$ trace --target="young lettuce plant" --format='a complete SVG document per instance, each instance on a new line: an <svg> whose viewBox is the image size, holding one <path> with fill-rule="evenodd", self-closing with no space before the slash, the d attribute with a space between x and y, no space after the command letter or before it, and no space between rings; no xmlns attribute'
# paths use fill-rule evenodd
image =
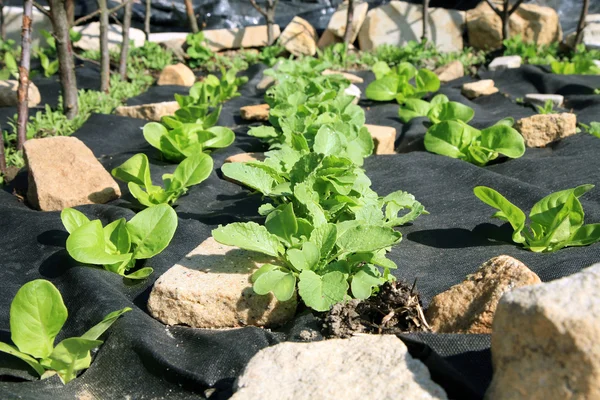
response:
<svg viewBox="0 0 600 400"><path fill-rule="evenodd" d="M173 174L163 174L163 187L153 185L151 180L148 157L145 154L141 153L135 155L111 172L114 177L128 183L128 187L132 195L138 200L141 205L148 207L159 204L174 204L182 195L186 194L189 187L196 185L207 179L213 169L213 160L209 155L202 153L194 154L183 161L178 165Z"/></svg>
<svg viewBox="0 0 600 400"><path fill-rule="evenodd" d="M238 90L240 86L248 81L248 78L243 76L237 78L237 69L233 68L226 71L221 67L221 78L211 74L207 76L201 81L196 83L190 88L188 96L183 96L175 93L175 98L182 107L186 107L191 105L200 106L216 107L228 100L237 97L241 95Z"/></svg>
<svg viewBox="0 0 600 400"><path fill-rule="evenodd" d="M286 204L278 207L268 215L264 226L252 222L244 223L233 223L213 230L213 236L218 242L265 254L275 258L274 262L263 265L252 276L254 291L262 295L272 292L279 301L289 300L295 293L297 288L300 296L307 306L317 311L327 311L331 306L348 298L348 289L353 297L364 299L370 297L376 287L393 278L389 272L389 268L396 268L395 264L384 256L387 249L401 240L401 234L392 228L358 220L341 222L337 224L322 222L314 224L305 219L297 218L292 204ZM384 270L383 275L376 266L381 266Z"/></svg>
<svg viewBox="0 0 600 400"><path fill-rule="evenodd" d="M466 161L476 165L483 166L495 159L501 154L511 158L521 157L525 151L524 139L519 132L512 128L514 120L510 118L499 121L495 125L479 131L460 120L444 120L430 127L426 133L424 140L425 148L430 152Z"/></svg>
<svg viewBox="0 0 600 400"><path fill-rule="evenodd" d="M64 209L61 213L61 217L63 224L70 235L67 239L66 248L70 256L78 262L86 264L102 265L107 271L113 272L130 279L144 279L154 272L151 267L144 267L132 273L125 273L135 267L136 260L151 258L160 253L167 247L174 235L178 222L177 215L171 207L165 204L161 204L147 208L136 215L128 222L123 217L103 227L100 220L90 221L83 213L71 208Z"/></svg>
<svg viewBox="0 0 600 400"><path fill-rule="evenodd" d="M50 281L39 279L27 283L19 289L11 304L10 311L10 324L11 338L14 346L0 341L0 351L14 356L24 361L36 371L43 380L57 373L61 381L65 384L76 378L78 373L90 367L92 361L90 351L104 343L98 339L120 316L132 309L127 307L109 314L104 319L81 336L64 339L58 345L54 345L55 339L69 316L61 295L57 288Z"/></svg>
<svg viewBox="0 0 600 400"><path fill-rule="evenodd" d="M181 162L186 158L196 154L209 151L213 149L223 148L232 144L235 139L235 133L230 129L225 127L213 126L206 129L203 124L195 123L174 123L170 120L166 122L168 126L155 122L151 122L145 125L143 129L143 133L144 137L148 143L160 151L165 159L174 162Z"/></svg>
<svg viewBox="0 0 600 400"><path fill-rule="evenodd" d="M467 106L457 102L450 101L446 95L438 94L429 102L419 99L408 99L400 106L398 114L402 122L406 123L417 117L428 117L434 123L438 123L447 120L460 120L464 122L469 122L474 116L474 110Z"/></svg>
<svg viewBox="0 0 600 400"><path fill-rule="evenodd" d="M403 104L407 99L420 99L430 92L437 92L440 87L440 81L436 74L426 69L417 70L412 64L403 62L391 69L385 62L376 62L372 69L375 75L376 79L367 86L365 93L368 99L379 101L390 101L395 99L399 104ZM409 82L414 78L415 84L414 86Z"/></svg>
<svg viewBox="0 0 600 400"><path fill-rule="evenodd" d="M600 122L591 122L589 125L581 123L579 125L588 133L600 138Z"/></svg>
<svg viewBox="0 0 600 400"><path fill-rule="evenodd" d="M553 252L565 247L584 246L600 241L600 223L584 225L584 212L579 198L595 186L588 184L550 194L539 201L532 208L529 215L531 223L526 227L526 218L524 212L496 191L487 187L481 186L474 188L474 194L483 202L499 210L492 217L497 218L510 223L514 231L512 237L513 241L534 252Z"/></svg>

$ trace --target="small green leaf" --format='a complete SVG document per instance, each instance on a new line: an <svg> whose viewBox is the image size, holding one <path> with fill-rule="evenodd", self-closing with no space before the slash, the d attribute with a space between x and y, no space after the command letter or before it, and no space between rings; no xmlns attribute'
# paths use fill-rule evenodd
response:
<svg viewBox="0 0 600 400"><path fill-rule="evenodd" d="M199 184L208 178L212 172L213 168L213 161L211 157L204 153L197 153L187 158L179 164L173 174L173 177L171 183L167 188L167 190L178 190Z"/></svg>
<svg viewBox="0 0 600 400"><path fill-rule="evenodd" d="M316 273L310 270L303 270L299 276L298 289L301 297L307 306L317 311L323 312L329 310L331 306L344 300L348 291L348 283L343 273L337 271L329 272L322 276L317 275Z"/></svg>
<svg viewBox="0 0 600 400"><path fill-rule="evenodd" d="M310 241L316 245L320 252L320 258L327 258L333 249L335 245L337 238L337 230L336 225L332 224L324 224L315 228L312 232L310 237Z"/></svg>
<svg viewBox="0 0 600 400"><path fill-rule="evenodd" d="M376 268L368 264L359 268L357 272L352 277L351 286L351 291L354 298L361 299L366 299L371 296L374 288L380 285L384 282Z"/></svg>
<svg viewBox="0 0 600 400"><path fill-rule="evenodd" d="M337 247L342 251L347 253L360 252L367 252L376 251L393 245L399 242L402 237L401 233L387 227L370 225L357 225L345 230L341 233L338 231Z"/></svg>
<svg viewBox="0 0 600 400"><path fill-rule="evenodd" d="M504 155L511 158L520 158L525 152L525 145L523 137L518 131L506 125L494 125L494 126L481 130L481 139L480 146L487 149Z"/></svg>
<svg viewBox="0 0 600 400"><path fill-rule="evenodd" d="M149 144L157 149L162 150L161 143L161 138L168 134L168 130L161 124L156 122L150 122L143 127L143 135L146 140Z"/></svg>
<svg viewBox="0 0 600 400"><path fill-rule="evenodd" d="M87 331L81 338L86 339L95 340L99 338L121 315L132 310L131 308L127 307L122 309L112 312L105 316L103 320Z"/></svg>
<svg viewBox="0 0 600 400"><path fill-rule="evenodd" d="M36 360L32 357L26 354L19 351L14 347L0 341L0 351L14 356L19 358L25 362L29 365L41 376L45 373L44 367Z"/></svg>
<svg viewBox="0 0 600 400"><path fill-rule="evenodd" d="M268 231L266 227L252 222L244 223L232 223L225 226L220 226L212 231L212 235L217 242L231 246L236 246L246 250L258 252L276 257L279 255L279 250L280 246L279 239Z"/></svg>
<svg viewBox="0 0 600 400"><path fill-rule="evenodd" d="M272 192L273 188L278 182L270 173L263 169L256 166L244 163L229 163L225 164L220 168L225 176L233 180L241 183L251 188L260 192L264 195L268 195Z"/></svg>
<svg viewBox="0 0 600 400"><path fill-rule="evenodd" d="M265 226L270 233L275 235L290 244L292 243L292 237L297 234L298 226L292 203L287 204L279 207L268 215L265 222Z"/></svg>
<svg viewBox="0 0 600 400"><path fill-rule="evenodd" d="M407 123L414 118L420 117L427 116L432 105L426 101L419 99L406 99L403 105L400 106L398 114L400 119L403 123Z"/></svg>
<svg viewBox="0 0 600 400"><path fill-rule="evenodd" d="M437 75L433 72L426 69L419 70L415 79L416 86L418 92L437 92L440 88L440 81Z"/></svg>
<svg viewBox="0 0 600 400"><path fill-rule="evenodd" d="M134 259L145 259L150 258L160 253L167 247L174 235L178 224L177 215L170 205L162 204L147 208L136 215L126 224L127 229L130 235L131 241L133 248Z"/></svg>
<svg viewBox="0 0 600 400"><path fill-rule="evenodd" d="M84 214L72 208L65 208L61 213L61 218L62 222L66 229L70 234L75 230L86 223L90 221Z"/></svg>
<svg viewBox="0 0 600 400"><path fill-rule="evenodd" d="M425 148L430 152L454 158L463 159L467 157L463 151L463 144L464 140L463 135L465 130L463 125L454 121L443 121L430 127L427 131L424 140Z"/></svg>
<svg viewBox="0 0 600 400"><path fill-rule="evenodd" d="M318 265L320 257L320 249L312 242L308 241L303 244L302 250L296 249L289 249L287 252L288 259L293 266L299 271L306 269L312 270Z"/></svg>
<svg viewBox="0 0 600 400"><path fill-rule="evenodd" d="M342 150L342 142L337 132L336 132L326 125L323 125L318 131L315 137L314 141L313 150L314 152L326 155L338 155Z"/></svg>
<svg viewBox="0 0 600 400"><path fill-rule="evenodd" d="M455 120L459 120L466 123L472 120L474 116L474 110L466 105L456 102L445 102L432 107L427 116L435 124L436 124L442 121Z"/></svg>
<svg viewBox="0 0 600 400"><path fill-rule="evenodd" d="M103 341L74 337L63 340L57 345L49 356L50 368L57 372L63 383L65 384L76 378L78 371L89 368L91 360L89 355L89 351L97 347L103 343Z"/></svg>
<svg viewBox="0 0 600 400"><path fill-rule="evenodd" d="M150 175L149 162L147 156L143 152L135 155L118 167L114 168L111 173L114 177L125 182L132 182L136 184L147 188L152 185Z"/></svg>
<svg viewBox="0 0 600 400"><path fill-rule="evenodd" d="M54 347L54 340L66 321L68 314L61 295L57 288L48 281L39 279L27 283L20 288L11 304L10 311L10 322L11 338L19 350L36 358L44 358L50 355Z"/></svg>
<svg viewBox="0 0 600 400"><path fill-rule="evenodd" d="M398 75L387 75L382 78L375 80L368 85L365 91L366 97L369 99L377 101L390 101L396 99L396 88L398 87L399 79Z"/></svg>
<svg viewBox="0 0 600 400"><path fill-rule="evenodd" d="M496 191L490 188L482 186L474 187L474 192L475 196L485 203L501 211L495 214L495 217L505 220L510 223L514 231L512 237L516 243L524 243L525 239L521 234L525 226L526 217L523 211L506 199L506 198Z"/></svg>
<svg viewBox="0 0 600 400"><path fill-rule="evenodd" d="M120 263L132 257L126 254L111 254L106 251L106 242L104 232L100 220L93 220L79 227L67 238L66 247L68 252L71 257L80 263L102 265Z"/></svg>
<svg viewBox="0 0 600 400"><path fill-rule="evenodd" d="M253 288L255 292L260 295L265 295L272 292L278 301L286 301L292 298L295 291L296 283L296 278L292 273L284 271L280 269L272 269L261 274L254 282Z"/></svg>

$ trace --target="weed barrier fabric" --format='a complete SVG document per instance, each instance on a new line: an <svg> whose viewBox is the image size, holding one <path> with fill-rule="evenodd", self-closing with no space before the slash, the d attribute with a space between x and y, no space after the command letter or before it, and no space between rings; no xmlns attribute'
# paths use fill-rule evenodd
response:
<svg viewBox="0 0 600 400"><path fill-rule="evenodd" d="M26 191L26 171L22 171L13 184L0 193L0 341L9 341L9 309L13 296L23 284L37 278L49 279L60 289L70 316L57 340L81 334L109 312L128 306L134 308L111 327L91 366L81 376L64 387L56 377L39 382L21 361L0 352L0 398L46 399L99 398L152 398L229 397L234 381L251 357L263 348L285 340L299 340L301 330L317 330L320 322L305 310L286 326L273 331L252 327L230 330L202 330L181 326L167 327L147 314L146 302L155 280L206 238L217 225L237 221L260 221L257 211L262 199L237 185L222 179L220 167L227 156L244 151L265 151L265 146L247 134L249 125L239 118L239 105L261 103L263 94L254 90L264 68L257 66L246 72L251 80L241 90L243 96L225 103L219 123L233 128L237 137L233 146L212 153L216 169L209 178L180 199L176 208L180 223L169 248L144 264L156 270L150 278L136 284L100 269L80 266L70 258L65 249L66 234L58 212L41 212L30 209L11 193ZM368 157L363 166L380 196L399 189L413 193L431 214L419 217L413 224L399 228L404 239L389 255L399 266L394 276L410 283L416 280L426 306L435 295L462 281L486 260L505 253L522 261L547 282L576 272L600 260L600 244L579 248L566 248L552 254L535 254L512 244L510 226L489 217L495 212L472 194L476 185L491 186L527 212L536 201L549 193L587 183L600 184L600 139L583 132L542 149L528 149L521 159L498 161L484 168L423 151L423 139L426 129L423 118L402 125L397 116L397 104L374 103L362 98L368 123L394 126L398 131L396 146L400 154ZM492 73L501 93L470 101L460 94L461 83L473 78L464 78L442 86L441 92L476 109L473 125L483 128L506 116L518 118L535 114L534 110L514 102L528 92L565 93L566 107L574 109L580 121L588 122L598 118L599 96L591 94L600 84L600 77L554 76L539 67L526 66L517 70ZM401 336L413 354L428 366L434 379L443 386L452 398L481 399L492 377L489 335L413 333ZM162 174L175 170L175 165L162 162L157 151L142 139L143 120L111 115L93 115L75 135L86 143L109 171L140 151L148 155L154 182L160 182ZM86 205L77 209L105 224L120 217L131 218L135 209L126 186L120 182L123 197L106 205ZM184 88L152 87L149 92L130 100L129 104L172 100L173 93L186 93ZM600 222L600 186L581 197L587 223ZM359 87L364 90L372 74L360 73L368 80Z"/></svg>

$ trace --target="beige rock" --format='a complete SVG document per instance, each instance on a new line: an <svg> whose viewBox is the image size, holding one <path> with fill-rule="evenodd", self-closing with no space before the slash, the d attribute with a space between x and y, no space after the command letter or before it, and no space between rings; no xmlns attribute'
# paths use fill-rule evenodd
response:
<svg viewBox="0 0 600 400"><path fill-rule="evenodd" d="M256 88L259 90L265 90L275 83L276 81L275 77L269 76L263 76L263 78L257 83Z"/></svg>
<svg viewBox="0 0 600 400"><path fill-rule="evenodd" d="M264 161L265 157L264 153L252 152L248 153L241 153L230 156L225 159L224 163L240 162L263 161Z"/></svg>
<svg viewBox="0 0 600 400"><path fill-rule="evenodd" d="M21 35L23 16L23 6L10 6L4 5L2 13L3 13L3 27L6 32L6 40L13 40L20 45L21 41ZM32 11L31 40L32 47L39 46L47 46L45 38L41 33L42 29L52 33L53 29L50 18L34 7Z"/></svg>
<svg viewBox="0 0 600 400"><path fill-rule="evenodd" d="M421 361L412 358L403 342L394 335L361 335L346 339L336 339L303 343L286 342L262 349L252 358L234 385L235 392L231 400L309 400L313 399L332 400L337 399L352 400L375 399L388 400L397 399L416 400L447 399L445 391L432 380L428 369Z"/></svg>
<svg viewBox="0 0 600 400"><path fill-rule="evenodd" d="M345 33L347 22L347 15L348 3L346 2L339 5L337 10L332 16L326 30L332 33L339 38L343 38ZM367 15L368 7L368 3L364 2L354 6L352 26L352 34L350 42L351 44L355 41Z"/></svg>
<svg viewBox="0 0 600 400"><path fill-rule="evenodd" d="M169 116L174 114L180 107L176 101L172 101L168 102L164 102L132 106L120 106L115 109L115 115L124 116L133 118L144 119L152 121L160 121L163 116Z"/></svg>
<svg viewBox="0 0 600 400"><path fill-rule="evenodd" d="M171 39L163 42L160 42L160 46L167 50L170 50L178 61L184 62L186 58L186 53L184 49L184 45L186 41L185 39Z"/></svg>
<svg viewBox="0 0 600 400"><path fill-rule="evenodd" d="M192 86L195 83L196 79L194 72L188 67L184 63L179 63L174 65L170 65L166 67L162 70L157 82L157 85L161 86L166 85Z"/></svg>
<svg viewBox="0 0 600 400"><path fill-rule="evenodd" d="M344 40L338 37L333 33L331 31L325 30L321 36L320 37L317 43L317 47L322 50L327 47L333 45L337 43L342 43L343 41Z"/></svg>
<svg viewBox="0 0 600 400"><path fill-rule="evenodd" d="M534 4L522 4L509 19L510 36L520 34L524 42L534 42L541 45L547 45L562 40L562 31L557 13L552 7L544 7ZM501 19L486 2L482 1L476 8L467 12L467 26L470 46L480 50L492 50L502 47L502 26ZM498 5L499 9L503 9L502 5Z"/></svg>
<svg viewBox="0 0 600 400"><path fill-rule="evenodd" d="M503 255L491 259L484 263L474 274L467 276L466 280L454 286L433 298L426 312L426 318L434 332L445 333L491 333L494 315L498 302L504 293L515 288L540 283L540 278L521 262L509 256Z"/></svg>
<svg viewBox="0 0 600 400"><path fill-rule="evenodd" d="M0 82L0 107L13 107L18 105L18 90L19 82L16 80L5 80ZM34 83L30 81L28 88L28 107L34 107L38 105L41 101L41 97L40 93L38 89Z"/></svg>
<svg viewBox="0 0 600 400"><path fill-rule="evenodd" d="M573 135L577 133L577 119L575 114L569 113L562 113L560 114L542 114L534 115L530 117L521 119L515 124L515 128L523 135L527 147L544 147L550 143L557 140Z"/></svg>
<svg viewBox="0 0 600 400"><path fill-rule="evenodd" d="M313 56L316 52L317 44L316 46L317 34L315 28L307 21L297 16L295 16L280 35L280 43L285 47L287 51L296 56L306 55Z"/></svg>
<svg viewBox="0 0 600 400"><path fill-rule="evenodd" d="M82 38L73 44L74 46L83 50L100 50L100 44L99 40L100 36L100 22L93 22L89 24L80 26L74 26L72 30L82 34ZM120 25L110 24L108 30L108 46L110 51L115 51L119 50L122 43L122 28ZM134 43L134 47L142 47L145 41L145 34L142 30L134 28L130 28L129 34L131 39Z"/></svg>
<svg viewBox="0 0 600 400"><path fill-rule="evenodd" d="M588 49L600 49L600 14L587 14L585 21L585 26L583 30L582 43L585 44Z"/></svg>
<svg viewBox="0 0 600 400"><path fill-rule="evenodd" d="M243 48L262 47L268 45L267 36L268 31L266 25L260 25L256 26L250 26L242 28L203 30L206 42L209 48L214 51ZM280 30L279 25L274 24L274 40L280 36Z"/></svg>
<svg viewBox="0 0 600 400"><path fill-rule="evenodd" d="M491 347L494 376L485 398L489 400L506 400L521 399L542 400L559 399L563 400L588 399L600 399L600 329L600 264L596 264L573 275L544 284L516 289L505 294L499 302L493 324Z"/></svg>
<svg viewBox="0 0 600 400"><path fill-rule="evenodd" d="M369 11L358 37L361 50L366 51L371 50L383 44L401 46L412 40L420 42L422 35L422 5L393 0L389 3L373 9ZM428 39L436 44L437 48L444 52L463 50L463 33L465 21L465 12L440 8L429 8L429 20Z"/></svg>
<svg viewBox="0 0 600 400"><path fill-rule="evenodd" d="M341 75L345 78L349 80L352 84L360 83L364 82L363 78L362 78L358 76L350 73L340 71L336 71L328 69L326 69L320 74L325 75Z"/></svg>
<svg viewBox="0 0 600 400"><path fill-rule="evenodd" d="M498 88L496 88L493 80L488 79L474 82L468 83L463 84L461 92L465 96L470 99L473 99L482 96L490 95L499 92Z"/></svg>
<svg viewBox="0 0 600 400"><path fill-rule="evenodd" d="M488 71L498 71L508 69L519 68L522 63L522 57L518 55L513 55L511 56L503 56L494 58L488 66Z"/></svg>
<svg viewBox="0 0 600 400"><path fill-rule="evenodd" d="M186 39L190 32L161 32L159 33L150 33L148 41L153 42L161 43L169 41L174 40L180 41L182 44L185 43Z"/></svg>
<svg viewBox="0 0 600 400"><path fill-rule="evenodd" d="M148 303L148 309L153 317L168 325L182 324L197 328L225 328L252 325L269 327L281 325L294 317L297 303L296 296L285 302L280 302L271 294L262 296L254 293L251 281L251 274L262 265L274 261L263 255L218 243L211 237L203 242L158 279L154 285Z"/></svg>
<svg viewBox="0 0 600 400"><path fill-rule="evenodd" d="M268 104L260 104L256 105L252 105L246 106L240 108L240 112L242 119L250 121L267 121L269 116L269 110L270 108Z"/></svg>
<svg viewBox="0 0 600 400"><path fill-rule="evenodd" d="M456 60L438 68L434 71L440 80L441 83L446 83L450 81L464 77L464 66L460 61Z"/></svg>
<svg viewBox="0 0 600 400"><path fill-rule="evenodd" d="M74 137L55 136L41 139L35 139L27 141L24 146L24 153L29 173L27 200L35 208L44 211L58 211L68 207L72 207L85 204L98 204L105 203L119 197L121 193L117 184L88 147L78 139Z"/></svg>
<svg viewBox="0 0 600 400"><path fill-rule="evenodd" d="M374 154L378 155L395 154L395 149L396 129L392 127L366 124L363 126L365 126L371 135L373 139L375 147Z"/></svg>

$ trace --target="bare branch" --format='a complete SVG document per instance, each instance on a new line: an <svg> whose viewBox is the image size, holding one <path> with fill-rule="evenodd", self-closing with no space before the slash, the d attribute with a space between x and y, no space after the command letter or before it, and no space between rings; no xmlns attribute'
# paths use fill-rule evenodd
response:
<svg viewBox="0 0 600 400"><path fill-rule="evenodd" d="M501 11L492 1L493 0L485 0L492 9L498 16L502 16L502 12Z"/></svg>
<svg viewBox="0 0 600 400"><path fill-rule="evenodd" d="M525 0L518 0L516 4L511 8L509 12L509 16L513 14L519 7L523 2Z"/></svg>
<svg viewBox="0 0 600 400"><path fill-rule="evenodd" d="M33 6L41 12L47 17L51 19L51 15L49 11L44 8L43 6L38 3L34 1L33 2Z"/></svg>
<svg viewBox="0 0 600 400"><path fill-rule="evenodd" d="M100 9L97 10L74 21L74 26L78 25L91 19L97 16L101 13ZM107 10L107 14L111 14L117 11L126 6L128 2L123 2L123 3L111 9Z"/></svg>
<svg viewBox="0 0 600 400"><path fill-rule="evenodd" d="M585 21L589 6L589 0L583 0L583 4L577 29L576 34L575 42L573 47L575 48L582 42L583 36L583 31L585 27Z"/></svg>
<svg viewBox="0 0 600 400"><path fill-rule="evenodd" d="M31 44L32 6L32 0L25 0L23 8L23 13L21 34L22 40L22 49L19 69L18 102L17 137L17 150L22 150L25 142L27 139L26 134L26 130L29 112L28 107L28 100L29 76L31 52Z"/></svg>
<svg viewBox="0 0 600 400"><path fill-rule="evenodd" d="M262 15L266 18L267 18L267 12L260 7L256 2L256 0L250 0L251 5ZM275 4L276 5L277 1Z"/></svg>

